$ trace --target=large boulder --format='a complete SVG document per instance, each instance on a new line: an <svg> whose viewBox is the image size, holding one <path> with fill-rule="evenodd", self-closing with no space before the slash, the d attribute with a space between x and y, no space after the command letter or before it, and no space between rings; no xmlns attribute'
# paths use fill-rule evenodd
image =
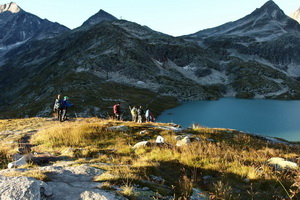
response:
<svg viewBox="0 0 300 200"><path fill-rule="evenodd" d="M35 200L46 199L47 197L52 195L52 191L50 187L46 183L32 178L24 177L10 177L0 176L0 199L7 200L14 200L18 199Z"/></svg>

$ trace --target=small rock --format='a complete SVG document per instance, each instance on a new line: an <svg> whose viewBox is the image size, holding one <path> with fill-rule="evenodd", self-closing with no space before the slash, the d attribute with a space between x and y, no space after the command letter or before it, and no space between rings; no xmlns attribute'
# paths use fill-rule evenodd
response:
<svg viewBox="0 0 300 200"><path fill-rule="evenodd" d="M181 147L182 146L189 145L191 142L188 136L187 136L182 139L178 141L177 140L176 146Z"/></svg>
<svg viewBox="0 0 300 200"><path fill-rule="evenodd" d="M23 156L19 159L20 160L14 161L8 164L8 169L15 168L20 166L28 164L26 163L31 160L32 156L31 154L28 154Z"/></svg>
<svg viewBox="0 0 300 200"><path fill-rule="evenodd" d="M212 178L212 176L208 175L203 177L203 182L204 184L208 184Z"/></svg>
<svg viewBox="0 0 300 200"><path fill-rule="evenodd" d="M154 176L155 175L150 175L151 180L157 183L164 183L165 181L162 177Z"/></svg>
<svg viewBox="0 0 300 200"><path fill-rule="evenodd" d="M121 126L116 126L108 127L107 130L110 130L124 132L129 132L130 131L128 127L127 126L119 125Z"/></svg>
<svg viewBox="0 0 300 200"><path fill-rule="evenodd" d="M243 180L245 181L243 182L249 183L250 181L251 180L247 178Z"/></svg>
<svg viewBox="0 0 300 200"><path fill-rule="evenodd" d="M183 139L184 136L180 135L176 135L178 136L175 136L175 140L178 141L182 139Z"/></svg>
<svg viewBox="0 0 300 200"><path fill-rule="evenodd" d="M151 189L147 187L143 187L142 190L145 191L147 191Z"/></svg>
<svg viewBox="0 0 300 200"><path fill-rule="evenodd" d="M163 144L164 142L164 138L163 137L159 135L158 137L157 135L156 142L158 144Z"/></svg>
<svg viewBox="0 0 300 200"><path fill-rule="evenodd" d="M152 144L148 141L144 141L136 143L133 147L135 150L137 148L150 146Z"/></svg>
<svg viewBox="0 0 300 200"><path fill-rule="evenodd" d="M192 192L193 190L192 196L190 196L190 200L209 200L209 195L205 192L197 188L193 188Z"/></svg>

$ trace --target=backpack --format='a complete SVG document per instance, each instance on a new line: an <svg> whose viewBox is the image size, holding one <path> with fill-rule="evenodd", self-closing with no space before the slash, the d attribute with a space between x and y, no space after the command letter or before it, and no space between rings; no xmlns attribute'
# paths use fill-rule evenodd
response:
<svg viewBox="0 0 300 200"><path fill-rule="evenodd" d="M63 103L62 100L58 99L57 98L55 102L54 109L56 109L57 110L62 108L63 107Z"/></svg>
<svg viewBox="0 0 300 200"><path fill-rule="evenodd" d="M132 108L131 113L133 115L137 115L137 109L136 108Z"/></svg>
<svg viewBox="0 0 300 200"><path fill-rule="evenodd" d="M144 112L142 108L138 108L137 112L139 116L140 115L143 115L144 113Z"/></svg>
<svg viewBox="0 0 300 200"><path fill-rule="evenodd" d="M118 104L115 104L113 108L114 112L115 113L119 113L120 112L120 108Z"/></svg>

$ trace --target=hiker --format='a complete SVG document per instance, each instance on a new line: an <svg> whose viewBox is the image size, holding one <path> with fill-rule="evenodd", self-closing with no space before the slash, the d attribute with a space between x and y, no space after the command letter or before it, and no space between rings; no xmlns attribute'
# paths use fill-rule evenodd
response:
<svg viewBox="0 0 300 200"><path fill-rule="evenodd" d="M141 105L137 110L138 117L138 121L136 122L141 123L143 122L143 120L144 111Z"/></svg>
<svg viewBox="0 0 300 200"><path fill-rule="evenodd" d="M114 114L116 119L118 120L122 119L121 118L120 103L118 103L114 105L113 108Z"/></svg>
<svg viewBox="0 0 300 200"><path fill-rule="evenodd" d="M155 122L156 119L155 118L152 112L150 112L150 122Z"/></svg>
<svg viewBox="0 0 300 200"><path fill-rule="evenodd" d="M134 105L132 109L130 108L131 113L132 117L132 121L135 122L137 122L137 110L135 106Z"/></svg>
<svg viewBox="0 0 300 200"><path fill-rule="evenodd" d="M53 111L56 112L57 116L58 121L59 120L61 115L62 109L62 102L60 93L57 97L57 99L56 99L54 104Z"/></svg>
<svg viewBox="0 0 300 200"><path fill-rule="evenodd" d="M150 111L148 108L145 113L146 122L150 122L151 121L150 118Z"/></svg>
<svg viewBox="0 0 300 200"><path fill-rule="evenodd" d="M70 98L67 96L65 96L63 101L62 104L62 111L60 117L60 121L62 122L66 120L67 120L67 113L68 107L70 107L74 105L70 103L68 99Z"/></svg>

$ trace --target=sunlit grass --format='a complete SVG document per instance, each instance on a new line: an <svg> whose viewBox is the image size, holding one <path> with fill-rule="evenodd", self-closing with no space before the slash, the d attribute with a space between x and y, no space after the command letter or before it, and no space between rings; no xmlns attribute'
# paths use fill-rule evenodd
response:
<svg viewBox="0 0 300 200"><path fill-rule="evenodd" d="M185 130L177 134L171 131L161 130L158 126L167 126L167 124L151 123L137 124L139 123L108 120L94 118L82 119L61 123L44 119L34 118L32 119L1 121L0 130L5 132L13 130L34 130L38 132L32 136L31 143L36 144L32 151L41 152L48 152L58 156L63 155L75 160L78 164L85 163L91 163L95 167L105 170L103 174L94 178L94 180L105 184L103 187L111 188L115 184L121 186L125 196L132 196L136 194L132 185L141 184L142 180L148 180L142 184L164 195L186 198L191 194L193 188L204 188L216 199L239 199L241 195L251 199L272 199L274 195L285 197L286 193L282 186L289 189L294 182L293 173L276 172L265 162L272 157L281 157L299 162L300 149L296 146L291 146L283 144L273 144L259 137L246 134L233 130L202 127ZM133 149L133 145L138 142L147 140L154 144L158 135L163 136L169 145L165 147L160 147L153 145L149 147ZM193 140L190 145L176 148L176 136L178 135L189 135ZM7 150L3 146L0 150L0 157L9 158L9 152L11 148L15 149L18 136L13 139ZM175 190L162 188L160 184L151 182L151 175L161 177L170 188L174 186ZM128 127L129 131L114 131L107 128L120 125ZM202 177L210 177L208 183L204 184ZM8 162L4 160L3 166ZM143 134L139 132L146 130Z"/></svg>
<svg viewBox="0 0 300 200"><path fill-rule="evenodd" d="M16 177L30 177L34 178L38 180L45 181L49 181L49 179L46 174L47 173L38 169L31 169L33 170L19 171L11 171L0 174L3 176Z"/></svg>

